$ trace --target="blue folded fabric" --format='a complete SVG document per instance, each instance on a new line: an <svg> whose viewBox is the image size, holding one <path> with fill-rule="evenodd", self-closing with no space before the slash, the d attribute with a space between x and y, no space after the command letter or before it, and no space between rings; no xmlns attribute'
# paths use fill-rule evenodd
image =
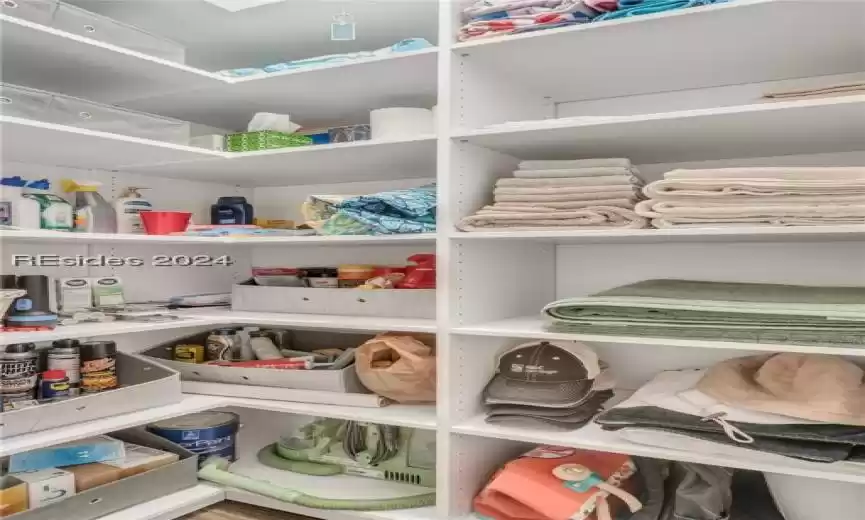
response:
<svg viewBox="0 0 865 520"><path fill-rule="evenodd" d="M318 232L327 235L376 235L422 233L436 232L436 214L437 200L436 185L432 184L415 188L385 192L348 198L337 204L335 214L326 221Z"/></svg>
<svg viewBox="0 0 865 520"><path fill-rule="evenodd" d="M674 10L727 2L732 0L619 0L618 4L619 8L618 10L602 14L592 21L599 21L616 19L658 13Z"/></svg>

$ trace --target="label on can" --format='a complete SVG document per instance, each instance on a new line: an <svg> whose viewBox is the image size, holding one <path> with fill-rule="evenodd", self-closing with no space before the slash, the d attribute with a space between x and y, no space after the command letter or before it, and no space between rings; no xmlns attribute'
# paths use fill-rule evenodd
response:
<svg viewBox="0 0 865 520"><path fill-rule="evenodd" d="M174 349L174 360L183 362L194 363L204 363L204 347L201 345L177 345Z"/></svg>
<svg viewBox="0 0 865 520"><path fill-rule="evenodd" d="M209 361L231 361L233 358L232 349L234 342L226 336L212 335L206 339L206 359Z"/></svg>
<svg viewBox="0 0 865 520"><path fill-rule="evenodd" d="M41 387L41 397L44 399L48 399L66 397L70 397L70 384L65 381L59 381L55 382L47 381L43 381Z"/></svg>
<svg viewBox="0 0 865 520"><path fill-rule="evenodd" d="M199 463L203 462L208 456L218 456L234 462L235 458L235 444L239 423L236 415L225 412L202 412L184 417L163 421L149 425L148 429L153 433L179 445L188 450L199 455Z"/></svg>
<svg viewBox="0 0 865 520"><path fill-rule="evenodd" d="M76 353L65 353L49 352L47 362L47 370L63 370L69 380L70 391L70 395L78 395L80 383L80 356Z"/></svg>
<svg viewBox="0 0 865 520"><path fill-rule="evenodd" d="M27 359L0 359L0 394L7 396L33 396L37 381L36 358L29 358Z"/></svg>
<svg viewBox="0 0 865 520"><path fill-rule="evenodd" d="M118 386L118 380L116 374L116 360L111 356L102 358L84 361L81 366L81 382L80 380L81 391L85 393L93 393L113 389Z"/></svg>

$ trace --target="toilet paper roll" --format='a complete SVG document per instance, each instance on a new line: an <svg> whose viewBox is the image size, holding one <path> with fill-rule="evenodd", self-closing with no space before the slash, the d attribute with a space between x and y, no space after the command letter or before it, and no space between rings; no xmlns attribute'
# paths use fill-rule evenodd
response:
<svg viewBox="0 0 865 520"><path fill-rule="evenodd" d="M391 140L408 138L421 135L434 133L433 114L431 110L423 108L410 108L394 107L374 110L370 112L370 131L372 139L384 139Z"/></svg>

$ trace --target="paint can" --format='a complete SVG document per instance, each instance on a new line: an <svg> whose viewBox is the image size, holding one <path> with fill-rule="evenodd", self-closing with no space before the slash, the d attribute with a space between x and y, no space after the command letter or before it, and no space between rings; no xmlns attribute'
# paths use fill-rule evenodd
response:
<svg viewBox="0 0 865 520"><path fill-rule="evenodd" d="M38 377L37 366L38 356L33 343L25 343L21 344L11 344L6 346L3 352L0 352L0 397L6 406L13 401L26 400L32 400L35 396L35 391Z"/></svg>
<svg viewBox="0 0 865 520"><path fill-rule="evenodd" d="M80 357L81 361L80 376L81 393L96 393L117 388L119 386L116 365L116 344L112 341L89 341L80 343Z"/></svg>
<svg viewBox="0 0 865 520"><path fill-rule="evenodd" d="M238 415L230 412L212 411L206 411L169 419L147 425L149 431L166 439L198 455L200 464L210 456L218 456L233 462L236 458L236 437L240 424Z"/></svg>

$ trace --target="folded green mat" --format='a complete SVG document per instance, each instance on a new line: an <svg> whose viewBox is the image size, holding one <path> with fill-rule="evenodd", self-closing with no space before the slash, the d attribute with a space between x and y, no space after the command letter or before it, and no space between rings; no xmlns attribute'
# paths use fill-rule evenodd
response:
<svg viewBox="0 0 865 520"><path fill-rule="evenodd" d="M570 332L605 335L623 335L797 344L824 344L865 345L865 287L825 287L673 280L648 280L602 292L588 297L559 300L546 306L543 311L552 321L553 329Z"/></svg>

